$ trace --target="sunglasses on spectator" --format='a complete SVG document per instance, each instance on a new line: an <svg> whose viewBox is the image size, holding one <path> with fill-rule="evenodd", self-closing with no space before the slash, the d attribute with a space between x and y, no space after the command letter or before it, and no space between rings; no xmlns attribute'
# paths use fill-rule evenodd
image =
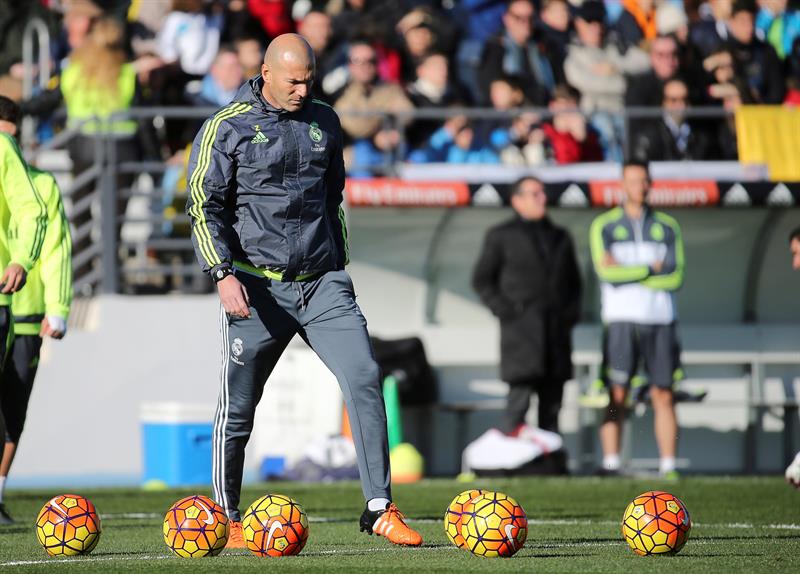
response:
<svg viewBox="0 0 800 574"><path fill-rule="evenodd" d="M523 14L516 13L512 11L508 11L507 14L513 19L518 22L523 23L529 23L533 21L534 15L532 12Z"/></svg>
<svg viewBox="0 0 800 574"><path fill-rule="evenodd" d="M349 58L349 62L355 65L376 65L376 58Z"/></svg>
<svg viewBox="0 0 800 574"><path fill-rule="evenodd" d="M660 58L677 58L677 51L672 50L670 51L654 51L652 52L653 56Z"/></svg>
<svg viewBox="0 0 800 574"><path fill-rule="evenodd" d="M686 96L665 96L664 99L665 102L673 103L677 103L681 102L684 103L688 101L688 97Z"/></svg>

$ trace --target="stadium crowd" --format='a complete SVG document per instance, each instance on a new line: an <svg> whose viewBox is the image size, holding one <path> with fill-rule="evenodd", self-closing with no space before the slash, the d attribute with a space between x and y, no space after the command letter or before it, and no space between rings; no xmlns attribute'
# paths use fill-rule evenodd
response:
<svg viewBox="0 0 800 574"><path fill-rule="evenodd" d="M0 64L0 93L21 100L23 27L33 15L49 24L52 40L52 79L47 89L22 104L24 112L45 118L64 101L70 122L139 106L226 105L246 78L257 75L266 44L279 34L295 30L307 38L318 58L314 96L333 105L342 116L351 175L377 173L387 158L417 162L496 163L531 166L622 159L627 131L629 157L639 161L737 159L735 123L723 114L700 118L686 112L693 107L732 111L742 104L800 104L800 13L790 0L684 0L582 0L42 0L31 2L0 0L0 24L3 30ZM112 128L131 142L120 144L120 153L139 153L151 159L166 159L183 150L199 126L193 122L168 121L165 125L118 123ZM475 116L452 111L471 107L492 108L500 112L536 107L537 113ZM81 94L94 75L108 97L96 103ZM408 112L422 108L448 111L449 117L412 117ZM623 110L651 110L624 121Z"/></svg>

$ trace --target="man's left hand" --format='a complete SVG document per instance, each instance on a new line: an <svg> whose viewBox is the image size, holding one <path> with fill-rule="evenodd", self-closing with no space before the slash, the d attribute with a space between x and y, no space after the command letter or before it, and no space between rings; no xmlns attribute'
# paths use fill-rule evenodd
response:
<svg viewBox="0 0 800 574"><path fill-rule="evenodd" d="M62 339L66 333L66 323L61 317L53 317L51 322L51 317L46 317L42 320L39 337L49 337L55 339Z"/></svg>

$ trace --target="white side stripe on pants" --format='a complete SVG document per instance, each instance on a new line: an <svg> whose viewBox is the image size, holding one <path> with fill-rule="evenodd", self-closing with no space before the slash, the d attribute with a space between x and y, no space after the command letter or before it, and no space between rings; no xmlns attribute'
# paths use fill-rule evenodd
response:
<svg viewBox="0 0 800 574"><path fill-rule="evenodd" d="M229 325L224 307L220 306L220 327L222 343L222 362L220 374L220 389L215 419L214 436L215 448L212 454L212 470L214 498L228 513L228 502L225 490L225 432L228 416L228 376L229 354L228 333Z"/></svg>

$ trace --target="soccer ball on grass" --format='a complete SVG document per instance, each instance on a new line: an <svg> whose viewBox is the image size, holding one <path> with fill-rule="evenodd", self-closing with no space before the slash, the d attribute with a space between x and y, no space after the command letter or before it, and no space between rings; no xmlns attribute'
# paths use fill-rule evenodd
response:
<svg viewBox="0 0 800 574"><path fill-rule="evenodd" d="M64 555L69 556L88 554L94 549L99 541L101 530L100 520L95 508L91 501L79 495L69 494L64 494L53 497L45 504L39 513L36 522L36 538L48 554L52 556Z"/></svg>
<svg viewBox="0 0 800 574"><path fill-rule="evenodd" d="M286 496L278 494L268 494L255 501L247 510L242 521L243 533L247 547L254 555L277 557L295 555L300 553L307 541L309 529L307 516L301 505L294 500Z"/></svg>
<svg viewBox="0 0 800 574"><path fill-rule="evenodd" d="M623 537L634 552L642 556L651 555L668 555L677 553L682 549L688 538L692 523L688 511L682 501L670 493L659 491L649 491L639 495L627 506L622 519L621 528Z"/></svg>
<svg viewBox="0 0 800 574"><path fill-rule="evenodd" d="M184 558L198 558L218 555L224 548L228 539L228 520L223 508L207 497L200 495L192 495L177 501L168 511L163 522L163 537L166 544L175 555Z"/></svg>

